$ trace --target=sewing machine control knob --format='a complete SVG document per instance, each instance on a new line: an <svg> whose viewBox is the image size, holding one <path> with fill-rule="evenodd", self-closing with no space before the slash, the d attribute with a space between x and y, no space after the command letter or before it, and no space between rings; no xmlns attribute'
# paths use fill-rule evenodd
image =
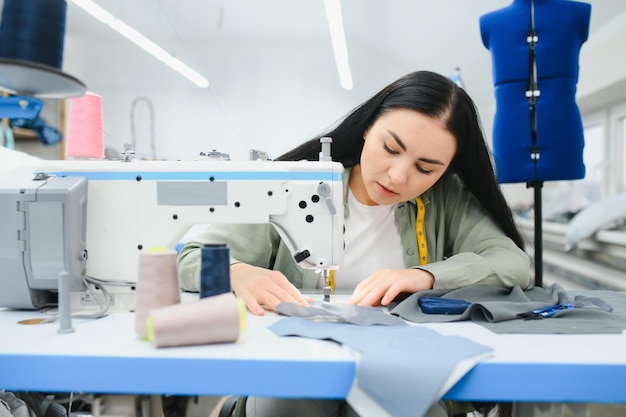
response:
<svg viewBox="0 0 626 417"><path fill-rule="evenodd" d="M331 198L330 191L331 193L331 188L327 183L321 182L320 182L317 189L318 193L325 201L328 207L329 211L333 216L337 212L336 207L335 207Z"/></svg>

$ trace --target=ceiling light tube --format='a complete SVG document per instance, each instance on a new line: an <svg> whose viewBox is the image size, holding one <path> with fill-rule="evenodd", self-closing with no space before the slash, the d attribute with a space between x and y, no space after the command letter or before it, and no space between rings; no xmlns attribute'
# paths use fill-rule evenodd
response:
<svg viewBox="0 0 626 417"><path fill-rule="evenodd" d="M136 30L119 19L117 19L103 8L99 6L91 0L70 0L75 4L91 15L107 25L147 52L179 73L201 88L205 88L209 86L208 80L191 68L170 54L162 48Z"/></svg>
<svg viewBox="0 0 626 417"><path fill-rule="evenodd" d="M168 53L152 41L119 19L116 19L108 24L110 27L147 52L162 62L166 62L171 55Z"/></svg>
<svg viewBox="0 0 626 417"><path fill-rule="evenodd" d="M325 0L325 6L329 27L335 60L342 87L347 90L352 90L353 84L348 56L347 46L343 24L340 0Z"/></svg>

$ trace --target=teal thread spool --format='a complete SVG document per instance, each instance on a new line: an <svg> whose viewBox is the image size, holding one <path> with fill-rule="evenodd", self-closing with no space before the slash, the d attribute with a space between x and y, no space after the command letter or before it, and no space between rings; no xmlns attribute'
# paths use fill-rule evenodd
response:
<svg viewBox="0 0 626 417"><path fill-rule="evenodd" d="M231 292L230 279L230 261L229 250L226 244L206 244L201 250L201 264L200 287L200 298L204 298Z"/></svg>

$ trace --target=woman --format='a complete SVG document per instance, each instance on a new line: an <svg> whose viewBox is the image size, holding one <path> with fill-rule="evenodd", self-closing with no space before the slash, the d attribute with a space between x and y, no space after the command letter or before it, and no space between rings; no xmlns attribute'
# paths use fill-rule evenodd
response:
<svg viewBox="0 0 626 417"><path fill-rule="evenodd" d="M331 131L320 135L333 137L333 158L346 167L346 241L345 262L337 272L336 288L354 290L351 302L361 305L386 305L401 292L412 292L434 288L454 288L474 284L528 287L529 281L529 259L523 250L524 242L513 221L512 214L499 188L474 104L466 93L447 78L431 72L421 71L406 75L388 86L358 107ZM232 256L231 275L232 288L254 314L263 314L264 306L272 311L281 300L306 304L306 298L298 291L319 282L314 272L298 269L288 256L272 259L282 242L270 225L216 225L210 227L205 234L188 243L180 253L179 261L182 287L190 291L199 291L200 248L207 242L227 242ZM415 234L416 199L419 195L425 205L425 231L429 264L420 265ZM320 146L318 136L282 156L278 160L318 159ZM374 215L381 224L395 227L377 227L366 217L356 222L351 212ZM382 260L379 265L363 265L377 253ZM380 233L385 235L385 244L381 244Z"/></svg>
<svg viewBox="0 0 626 417"><path fill-rule="evenodd" d="M399 294L437 288L454 288L475 284L525 288L529 285L530 263L522 238L514 223L512 214L499 188L474 104L467 94L449 79L433 72L419 71L401 77L355 109L333 129L282 155L279 160L316 160L319 155L319 138L326 135L333 139L333 159L345 165L345 260L335 276L336 289L352 290L351 303L364 306L387 305ZM251 313L260 315L284 301L306 304L308 299L299 291L315 285L319 281L315 273L298 268L271 225L213 225L202 235L185 246L179 256L181 284L185 290L199 291L200 249L208 242L228 243L231 255L231 286L235 293L244 300ZM416 217L422 215L427 251L419 252L416 234ZM351 413L333 408L313 415L331 415L336 412ZM424 209L417 210L416 197ZM305 415L298 404L296 414Z"/></svg>

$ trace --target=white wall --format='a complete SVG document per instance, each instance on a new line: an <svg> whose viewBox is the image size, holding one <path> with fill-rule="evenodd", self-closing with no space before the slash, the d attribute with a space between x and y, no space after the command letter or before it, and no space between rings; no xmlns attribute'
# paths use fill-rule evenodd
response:
<svg viewBox="0 0 626 417"><path fill-rule="evenodd" d="M603 107L626 99L626 10L614 17L611 21L595 32L581 50L580 65L580 72L577 97L583 116L592 112L599 107Z"/></svg>
<svg viewBox="0 0 626 417"><path fill-rule="evenodd" d="M157 157L172 159L197 157L199 153L216 149L230 154L233 160L247 160L249 149L264 150L274 157L322 131L352 108L396 77L411 70L391 61L372 58L366 49L351 49L351 63L368 69L361 76L380 81L374 83L355 80L355 89L348 92L340 87L336 70L326 64L332 51L326 41L221 42L217 45L187 45L191 55L200 56L205 61L197 64L213 68L208 76L211 86L207 89L199 88L132 45L122 50L103 45L95 49L89 39L70 39L66 40L64 62L64 70L84 82L90 90L102 96L106 145L120 148L131 141L130 116L131 104L136 97L146 96L153 103ZM136 106L135 121L137 153L150 154L150 116L146 105L141 103ZM150 74L141 73L138 69L142 65L152 70ZM105 63L103 57L115 57Z"/></svg>

